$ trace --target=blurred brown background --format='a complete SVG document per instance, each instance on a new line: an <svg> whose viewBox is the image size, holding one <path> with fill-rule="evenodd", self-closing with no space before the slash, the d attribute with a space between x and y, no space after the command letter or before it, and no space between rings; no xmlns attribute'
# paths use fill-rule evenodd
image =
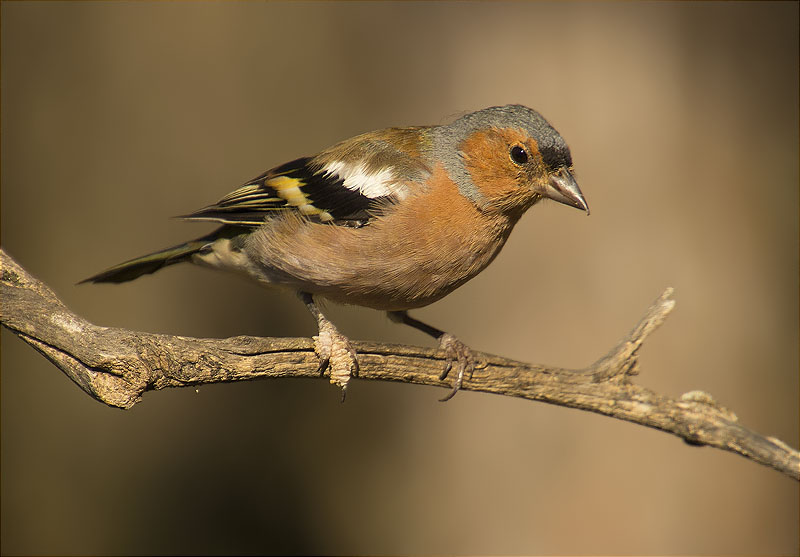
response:
<svg viewBox="0 0 800 557"><path fill-rule="evenodd" d="M310 336L315 324L294 297L263 291L236 278L183 265L123 286L75 286L75 282L114 263L202 234L211 227L168 218L205 205L273 165L314 152L350 135L382 127L445 122L462 112L515 101L538 109L565 135L592 217L553 203L535 208L521 221L501 256L484 273L444 300L413 314L452 332L474 348L523 360L578 367L591 363L624 335L666 285L676 287L677 309L642 351L641 383L671 397L696 388L709 391L751 428L798 445L798 3L532 3L2 3L2 247L55 290L71 308L98 324L192 336ZM151 393L130 412L110 409L88 398L42 357L3 329L2 346L2 550L3 554L294 553L794 553L798 551L798 484L733 454L688 446L672 436L591 414L491 395L462 393L445 405L436 401L445 391L405 385L353 382L347 404L325 380L277 380ZM429 344L428 339L375 311L334 307L331 316L351 338Z"/></svg>

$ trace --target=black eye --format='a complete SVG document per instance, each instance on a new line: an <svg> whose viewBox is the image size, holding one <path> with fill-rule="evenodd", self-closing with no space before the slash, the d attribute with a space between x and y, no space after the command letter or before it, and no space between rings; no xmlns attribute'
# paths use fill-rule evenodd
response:
<svg viewBox="0 0 800 557"><path fill-rule="evenodd" d="M516 145L511 148L510 153L511 157L515 164L521 165L527 163L528 159L528 154L524 148L518 145Z"/></svg>

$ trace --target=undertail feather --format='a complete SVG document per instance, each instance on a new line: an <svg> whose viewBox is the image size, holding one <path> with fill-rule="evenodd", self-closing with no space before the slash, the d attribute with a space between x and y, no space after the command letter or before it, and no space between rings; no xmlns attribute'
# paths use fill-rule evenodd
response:
<svg viewBox="0 0 800 557"><path fill-rule="evenodd" d="M193 255L218 238L231 237L241 233L241 230L229 227L221 227L209 235L175 246L162 250L121 263L79 282L81 284L89 282L96 283L120 283L133 280L143 275L153 273L168 266L190 260Z"/></svg>

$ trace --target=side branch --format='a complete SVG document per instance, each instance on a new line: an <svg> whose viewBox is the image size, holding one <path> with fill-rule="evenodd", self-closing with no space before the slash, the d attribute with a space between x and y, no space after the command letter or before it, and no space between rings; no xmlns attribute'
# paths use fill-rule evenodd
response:
<svg viewBox="0 0 800 557"><path fill-rule="evenodd" d="M199 339L96 326L68 310L48 287L33 277L0 249L0 283L2 287L1 323L49 359L88 394L107 405L128 409L141 400L144 391L203 384L276 377L317 377L318 362L311 339L236 337L225 339ZM462 389L519 397L598 413L677 435L691 445L708 446L730 451L800 480L800 453L779 440L755 433L740 424L734 413L719 405L707 392L691 391L674 400L632 383L630 378L638 373L638 351L645 339L660 325L673 308L672 289L667 289L650 307L643 318L620 343L592 365L580 371L519 362L483 353L482 363ZM445 354L433 349L367 342L353 343L359 354L360 379L383 380L448 387L439 377Z"/></svg>

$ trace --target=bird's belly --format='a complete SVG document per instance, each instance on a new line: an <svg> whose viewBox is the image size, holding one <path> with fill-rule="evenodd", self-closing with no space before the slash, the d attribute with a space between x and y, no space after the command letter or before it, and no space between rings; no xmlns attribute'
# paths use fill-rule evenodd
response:
<svg viewBox="0 0 800 557"><path fill-rule="evenodd" d="M364 306L382 310L403 310L425 306L445 296L483 270L501 249L508 234L492 235L477 240L473 237L467 243L462 235L454 234L431 241L410 236L399 238L381 234L381 230L370 227L351 229L322 224L314 224L292 229L291 235L282 233L280 226L273 225L262 227L249 238L245 250L253 264L251 274L261 282L285 286L319 295L340 303Z"/></svg>

